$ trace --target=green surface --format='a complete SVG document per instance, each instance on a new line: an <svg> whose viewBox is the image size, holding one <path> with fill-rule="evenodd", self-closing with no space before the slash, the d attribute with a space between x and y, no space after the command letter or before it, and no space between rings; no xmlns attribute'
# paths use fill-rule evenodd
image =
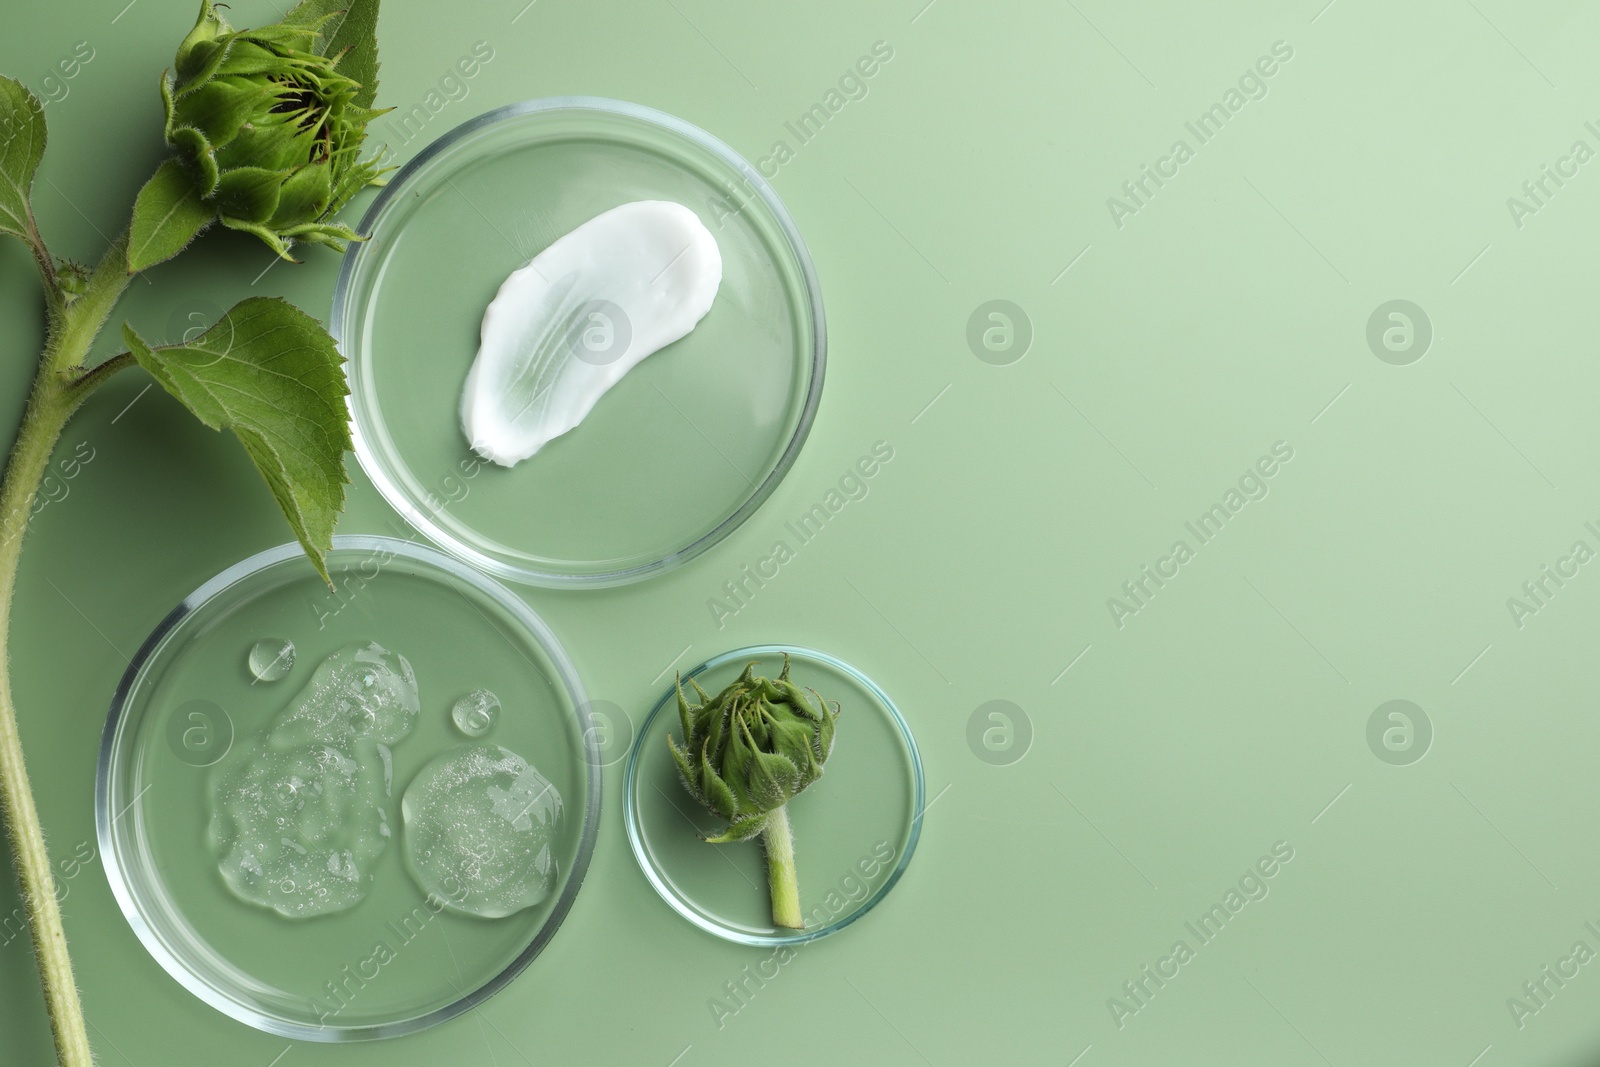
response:
<svg viewBox="0 0 1600 1067"><path fill-rule="evenodd" d="M814 253L830 313L830 372L815 430L795 469L764 508L716 551L640 587L528 596L562 633L593 694L639 714L669 669L744 643L785 640L842 654L885 686L917 730L934 801L908 875L864 921L759 972L769 954L716 941L670 912L639 873L623 836L616 764L590 880L538 965L480 1011L410 1039L350 1048L291 1046L230 1021L185 994L142 950L79 846L92 840L91 783L101 718L125 658L174 602L217 570L288 535L244 455L131 372L95 397L62 441L95 454L38 517L19 580L16 697L54 856L93 1038L107 1064L747 1063L776 1047L768 1063L1288 1064L1587 1065L1600 1058L1600 975L1571 958L1575 941L1600 950L1600 877L1595 578L1586 564L1519 621L1506 603L1600 528L1592 235L1600 224L1600 181L1590 160L1517 220L1506 201L1596 136L1600 12L1569 2L1158 5L808 4L776 12L691 0L621 6L509 3L393 6L384 14L382 104L441 106L401 153L486 108L528 97L583 92L635 100L695 121L768 168ZM51 145L36 190L41 223L59 253L96 256L160 157L157 74L194 16L190 4L98 0L82 6L12 6L0 66L50 96ZM125 314L148 337L261 291L325 312L338 263L314 248L292 268L246 238L208 234L199 250L133 284ZM895 457L719 629L707 604L882 439ZM32 265L15 242L0 247L0 391L13 418L40 335ZM26 949L0 947L5 1063L44 1063L49 1043ZM1031 350L1010 366L977 359L966 341L971 313L991 299L1013 300L1031 318ZM1424 307L1434 329L1425 358L1396 366L1368 348L1368 317L1396 298ZM1432 723L1431 752L1406 766L1378 758L1367 739L1372 712L1396 698L1421 706ZM1007 766L967 736L975 709L1010 700L1031 720L1031 749ZM1281 440L1294 452L1248 501L1206 545L1186 530ZM1186 130L1281 40L1294 51L1206 144ZM813 137L789 131L881 39L894 53ZM1193 556L1122 626L1105 603L1183 538ZM1106 1001L1164 960L1178 969L1119 1030ZM1147 166L1178 169L1117 227L1106 201ZM345 532L382 531L392 516L357 471ZM1206 943L1187 930L1240 883L1238 912ZM1506 1002L1537 979L1550 996L1519 1028ZM95 58L69 81L47 73L86 39ZM471 80L449 74L479 40L495 52ZM740 980L747 999L720 1024L710 1002ZM229 16L242 24L276 17L269 4L244 0ZM1162 163L1182 137L1193 158Z"/></svg>

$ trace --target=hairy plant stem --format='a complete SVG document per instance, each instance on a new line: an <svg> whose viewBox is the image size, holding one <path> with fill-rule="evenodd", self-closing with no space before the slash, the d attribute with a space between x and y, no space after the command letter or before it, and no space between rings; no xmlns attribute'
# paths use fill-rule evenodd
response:
<svg viewBox="0 0 1600 1067"><path fill-rule="evenodd" d="M804 925L799 902L797 876L790 823L785 805L779 807L771 813L762 834L767 859L773 919L775 925L792 929L803 929Z"/></svg>
<svg viewBox="0 0 1600 1067"><path fill-rule="evenodd" d="M63 428L82 400L110 374L83 370L90 347L132 277L126 273L126 233L113 244L93 273L85 292L69 303L62 300L52 261L39 241L37 257L50 304L49 331L18 433L0 483L0 800L18 873L59 1063L64 1067L91 1067L93 1062L60 915L50 858L26 771L11 686L9 647L11 608L21 550L36 495Z"/></svg>

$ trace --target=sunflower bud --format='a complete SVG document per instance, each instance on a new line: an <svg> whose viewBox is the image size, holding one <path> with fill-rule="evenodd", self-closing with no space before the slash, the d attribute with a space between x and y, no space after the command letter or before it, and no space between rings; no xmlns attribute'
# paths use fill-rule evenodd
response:
<svg viewBox="0 0 1600 1067"><path fill-rule="evenodd" d="M336 69L346 53L320 54L322 19L314 23L285 22L249 30L233 30L210 0L202 0L199 19L178 48L173 67L162 78L166 142L176 150L195 192L224 226L256 235L285 259L294 240L325 244L342 251L346 241L360 239L348 225L329 221L363 186L381 183L380 156L359 158L369 120L381 113L358 104L364 86Z"/></svg>
<svg viewBox="0 0 1600 1067"><path fill-rule="evenodd" d="M838 705L831 707L813 690L803 690L789 680L790 666L787 654L777 680L756 676L756 661L713 699L690 679L700 703L690 704L679 682L677 696L683 739L682 747L669 736L668 743L686 789L695 799L731 824L725 832L707 840L718 843L750 839L765 830L771 817L822 775L824 764L832 750Z"/></svg>

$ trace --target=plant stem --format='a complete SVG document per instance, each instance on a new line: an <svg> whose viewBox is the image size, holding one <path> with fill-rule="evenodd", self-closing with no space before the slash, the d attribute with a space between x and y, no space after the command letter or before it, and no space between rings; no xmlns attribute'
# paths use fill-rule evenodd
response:
<svg viewBox="0 0 1600 1067"><path fill-rule="evenodd" d="M770 814L762 835L767 858L773 919L775 925L798 930L805 928L799 904L797 876L790 823L785 806L781 806Z"/></svg>
<svg viewBox="0 0 1600 1067"><path fill-rule="evenodd" d="M64 1067L91 1067L93 1062L60 916L52 867L24 762L10 679L9 637L11 609L20 554L35 497L63 428L80 403L106 376L82 374L81 367L93 341L131 278L125 271L126 234L111 246L91 277L87 290L55 316L0 487L0 799L18 872L59 1063Z"/></svg>
<svg viewBox="0 0 1600 1067"><path fill-rule="evenodd" d="M49 326L52 334L59 325L65 302L65 297L58 277L53 259L38 229L30 204L27 211L27 223L28 229L27 242L38 267L45 290Z"/></svg>

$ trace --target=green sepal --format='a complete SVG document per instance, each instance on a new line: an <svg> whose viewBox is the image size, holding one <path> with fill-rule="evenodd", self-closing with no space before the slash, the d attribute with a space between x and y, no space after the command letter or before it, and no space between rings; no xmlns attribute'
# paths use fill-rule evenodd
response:
<svg viewBox="0 0 1600 1067"><path fill-rule="evenodd" d="M175 57L174 66L180 77L188 77L198 72L218 49L217 38L231 29L210 0L202 0L199 16L194 26L180 43Z"/></svg>
<svg viewBox="0 0 1600 1067"><path fill-rule="evenodd" d="M272 229L285 234L289 228L302 225L302 220L320 218L326 212L331 194L330 171L326 166L304 165L281 182L275 211L269 222Z"/></svg>
<svg viewBox="0 0 1600 1067"><path fill-rule="evenodd" d="M318 142L312 133L302 130L288 113L270 113L258 115L239 130L235 137L215 150L217 163L222 172L238 168L255 168L275 171L285 174L312 161Z"/></svg>
<svg viewBox="0 0 1600 1067"><path fill-rule="evenodd" d="M703 801L713 812L731 820L739 814L740 805L734 790L730 786L718 773L702 748L700 763L700 785Z"/></svg>
<svg viewBox="0 0 1600 1067"><path fill-rule="evenodd" d="M297 25L286 22L250 29L242 35L252 40L297 49L312 50L319 35L317 27Z"/></svg>
<svg viewBox="0 0 1600 1067"><path fill-rule="evenodd" d="M818 759L825 762L831 753L835 734L836 720L839 714L839 706L836 701L833 708L829 708L826 701L813 689L809 689L823 711L814 739Z"/></svg>
<svg viewBox="0 0 1600 1067"><path fill-rule="evenodd" d="M180 151L181 158L189 169L197 192L202 198L210 197L215 191L220 177L218 166L213 152L203 133L191 126L176 127L168 137L168 142Z"/></svg>
<svg viewBox="0 0 1600 1067"><path fill-rule="evenodd" d="M196 65L187 73L175 69L174 100L180 99L204 86L215 76L218 69L226 60L234 43L233 37L227 36L218 40L205 52L203 61Z"/></svg>
<svg viewBox="0 0 1600 1067"><path fill-rule="evenodd" d="M357 162L346 167L332 191L327 209L329 214L338 213L363 188L369 185L385 185L383 176L399 168L395 166L385 166L382 162L387 152L386 146L369 160Z"/></svg>
<svg viewBox="0 0 1600 1067"><path fill-rule="evenodd" d="M324 245L342 253L346 250L347 242L360 242L367 239L343 223L310 223L301 225L282 228L276 230L281 237L307 243Z"/></svg>
<svg viewBox="0 0 1600 1067"><path fill-rule="evenodd" d="M222 172L215 190L208 199L214 200L223 217L251 223L266 223L277 210L284 173L259 167L240 167Z"/></svg>
<svg viewBox="0 0 1600 1067"><path fill-rule="evenodd" d="M704 716L705 738L709 743L711 749L717 751L722 750L724 734L727 730L731 715L731 701L725 700L719 704L708 705L702 713Z"/></svg>
<svg viewBox="0 0 1600 1067"><path fill-rule="evenodd" d="M215 209L203 201L196 191L189 170L174 158L164 161L138 194L133 212L127 246L126 269L130 274L140 272L175 256L216 218Z"/></svg>
<svg viewBox="0 0 1600 1067"><path fill-rule="evenodd" d="M821 765L813 744L814 730L801 723L780 721L769 712L764 710L764 714L768 721L768 730L773 739L772 750L786 757L804 776L813 778L821 774Z"/></svg>
<svg viewBox="0 0 1600 1067"><path fill-rule="evenodd" d="M753 746L749 745L747 733L736 712L730 718L727 730L727 739L722 748L721 772L730 787L746 808L754 803L749 787L749 773L748 766L754 753Z"/></svg>
<svg viewBox="0 0 1600 1067"><path fill-rule="evenodd" d="M698 683L697 679L691 676L690 683L695 690L700 700L702 706L711 704L713 700Z"/></svg>
<svg viewBox="0 0 1600 1067"><path fill-rule="evenodd" d="M302 262L289 254L289 245L270 229L260 224L234 219L227 216L219 216L218 220L224 227L238 231L252 234L268 245L281 259L295 263Z"/></svg>
<svg viewBox="0 0 1600 1067"><path fill-rule="evenodd" d="M211 145L230 142L262 106L263 101L274 95L272 87L224 79L214 79L197 91L186 95L183 102L183 117L186 123L201 131Z"/></svg>
<svg viewBox="0 0 1600 1067"><path fill-rule="evenodd" d="M247 34L241 34L233 39L227 53L211 73L212 78L244 77L276 73L285 67L284 61L277 52L253 39Z"/></svg>
<svg viewBox="0 0 1600 1067"><path fill-rule="evenodd" d="M695 775L689 761L688 753L679 747L669 734L667 738L668 745L684 786L694 799L702 804L706 802Z"/></svg>
<svg viewBox="0 0 1600 1067"><path fill-rule="evenodd" d="M719 834L702 838L705 842L714 844L731 843L749 840L761 834L765 829L771 813L762 813L750 815L734 820L726 830Z"/></svg>
<svg viewBox="0 0 1600 1067"><path fill-rule="evenodd" d="M752 745L752 757L747 764L747 790L758 807L764 810L780 806L797 793L800 782L800 773L796 765L786 757L776 753L766 752ZM746 725L746 739L752 737Z"/></svg>
<svg viewBox="0 0 1600 1067"><path fill-rule="evenodd" d="M696 724L695 717L685 696L683 691L681 675L677 675L675 683L677 706L684 743L688 748L693 749L698 747L695 728Z"/></svg>

